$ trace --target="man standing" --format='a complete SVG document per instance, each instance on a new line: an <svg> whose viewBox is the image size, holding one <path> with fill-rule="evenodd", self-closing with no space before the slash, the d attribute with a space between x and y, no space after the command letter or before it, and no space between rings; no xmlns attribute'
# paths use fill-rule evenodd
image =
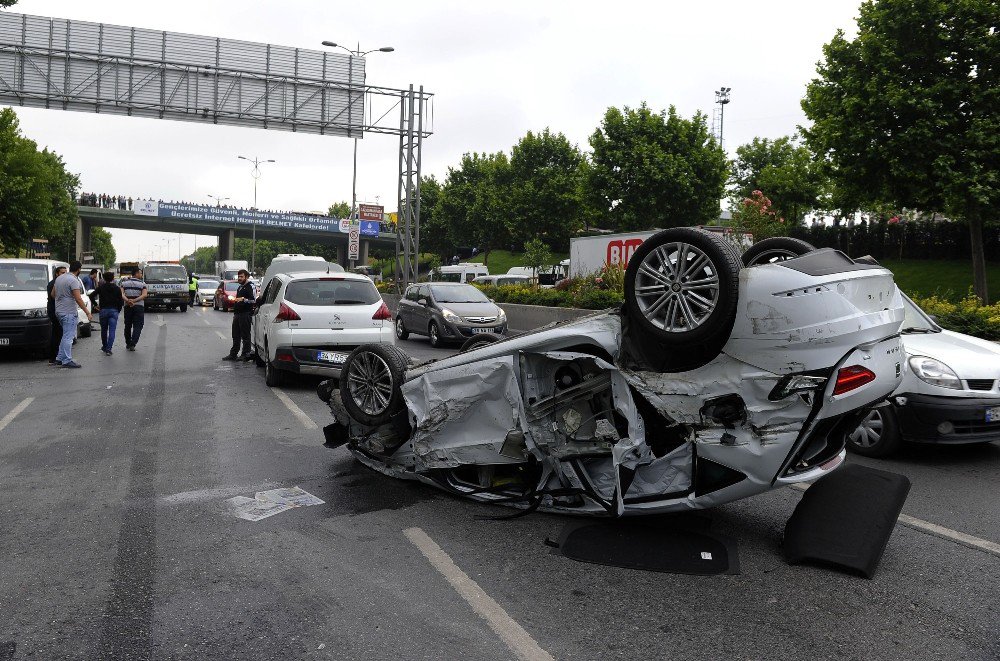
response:
<svg viewBox="0 0 1000 661"><path fill-rule="evenodd" d="M59 364L56 359L61 340L62 332L62 327L56 314L55 309L55 298L54 287L56 280L60 276L67 272L66 266L59 266L55 269L53 278L47 285L47 315L51 324L50 338L48 352L49 365L55 366Z"/></svg>
<svg viewBox="0 0 1000 661"><path fill-rule="evenodd" d="M142 272L140 268L135 268L131 277L124 278L120 283L123 296L124 310L124 336L127 351L135 351L135 347L139 339L144 323L144 300L148 294L147 286L142 279Z"/></svg>
<svg viewBox="0 0 1000 661"><path fill-rule="evenodd" d="M193 274L189 276L189 285L190 305L193 307L196 303L197 296L198 292L198 280Z"/></svg>
<svg viewBox="0 0 1000 661"><path fill-rule="evenodd" d="M97 294L99 298L99 316L101 328L102 352L111 357L115 334L120 312L124 304L121 288L114 281L114 273L109 271L103 275L104 282L97 289Z"/></svg>
<svg viewBox="0 0 1000 661"><path fill-rule="evenodd" d="M238 272L238 281L239 285L233 307L234 315L232 326L233 345L230 352L223 360L251 360L253 356L250 334L251 328L251 316L255 301L253 286L249 279L249 272L242 269ZM239 353L241 341L243 348L242 354Z"/></svg>
<svg viewBox="0 0 1000 661"><path fill-rule="evenodd" d="M56 356L56 362L67 368L78 368L82 366L72 359L72 347L76 334L78 321L77 308L84 310L87 316L88 323L93 320L91 314L87 309L82 293L83 286L79 278L81 263L77 261L72 261L69 267L69 272L62 275L57 278L54 285L55 299L55 310L62 328L62 332L59 350Z"/></svg>

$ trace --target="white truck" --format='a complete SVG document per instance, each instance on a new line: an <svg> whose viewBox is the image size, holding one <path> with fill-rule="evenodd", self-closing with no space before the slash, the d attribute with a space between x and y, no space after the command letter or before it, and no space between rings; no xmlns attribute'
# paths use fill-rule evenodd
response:
<svg viewBox="0 0 1000 661"><path fill-rule="evenodd" d="M601 271L605 265L620 265L625 269L633 253L644 241L659 230L570 238L569 277L581 277ZM734 234L731 228L720 226L698 226L699 229L723 235L731 239L738 250L743 251L753 243L753 236L745 234Z"/></svg>
<svg viewBox="0 0 1000 661"><path fill-rule="evenodd" d="M236 280L239 270L243 269L249 271L249 263L245 260L223 260L215 262L215 273L221 280Z"/></svg>

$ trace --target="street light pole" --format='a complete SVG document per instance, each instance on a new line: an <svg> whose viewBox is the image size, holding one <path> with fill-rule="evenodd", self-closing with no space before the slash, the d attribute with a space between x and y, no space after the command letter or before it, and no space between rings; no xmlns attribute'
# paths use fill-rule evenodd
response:
<svg viewBox="0 0 1000 661"><path fill-rule="evenodd" d="M257 182L261 175L259 165L263 163L273 163L277 161L271 159L263 160L256 157L251 159L244 156L238 156L239 159L245 160L253 164L251 175L254 181L254 207L253 209L254 215L252 219L252 241L251 264L251 273L255 272L255 239L257 204Z"/></svg>
<svg viewBox="0 0 1000 661"><path fill-rule="evenodd" d="M339 48L345 51L352 57L364 57L373 52L393 52L394 48L390 46L385 46L367 51L360 51L360 43L353 50L331 41L324 40L321 45L334 48ZM356 194L357 172L357 160L358 138L354 137L353 158L352 193L352 201L350 219L353 222L357 214L357 198ZM353 72L353 61L349 61L349 71ZM353 260L350 266L353 267Z"/></svg>
<svg viewBox="0 0 1000 661"><path fill-rule="evenodd" d="M727 87L722 87L717 91L715 93L715 102L720 105L719 139L719 146L724 149L723 145L724 113L724 106L730 102L730 96L731 88Z"/></svg>

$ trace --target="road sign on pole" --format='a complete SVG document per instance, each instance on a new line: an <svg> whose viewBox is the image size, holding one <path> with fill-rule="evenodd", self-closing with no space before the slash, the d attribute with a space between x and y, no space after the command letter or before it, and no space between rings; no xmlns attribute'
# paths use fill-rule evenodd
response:
<svg viewBox="0 0 1000 661"><path fill-rule="evenodd" d="M353 262L359 258L360 250L360 222L356 220L352 220L349 231L348 254L348 259L352 262L351 266L353 267Z"/></svg>

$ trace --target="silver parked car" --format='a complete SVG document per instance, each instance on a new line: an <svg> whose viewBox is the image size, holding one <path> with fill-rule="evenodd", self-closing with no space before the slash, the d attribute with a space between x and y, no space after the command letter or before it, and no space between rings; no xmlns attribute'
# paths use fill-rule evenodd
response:
<svg viewBox="0 0 1000 661"><path fill-rule="evenodd" d="M817 480L844 462L846 435L855 429L871 405L884 399L900 382L904 361L899 333L903 315L902 299L889 271L829 249L742 269L740 254L723 238L695 228L674 228L654 234L634 252L625 275L625 301L623 307L504 340L492 340L445 359L414 365L393 345L367 345L356 348L345 361L339 384L324 381L318 395L329 402L336 421L324 430L330 447L345 444L363 464L392 477L417 480L476 500L579 514L636 515L707 508L797 482Z"/></svg>
<svg viewBox="0 0 1000 661"><path fill-rule="evenodd" d="M432 346L439 347L447 343L464 342L481 334L502 335L507 331L507 320L505 312L477 288L469 284L442 282L434 282L408 286L398 304L395 321L396 336L400 339L405 339L412 333L427 335Z"/></svg>

